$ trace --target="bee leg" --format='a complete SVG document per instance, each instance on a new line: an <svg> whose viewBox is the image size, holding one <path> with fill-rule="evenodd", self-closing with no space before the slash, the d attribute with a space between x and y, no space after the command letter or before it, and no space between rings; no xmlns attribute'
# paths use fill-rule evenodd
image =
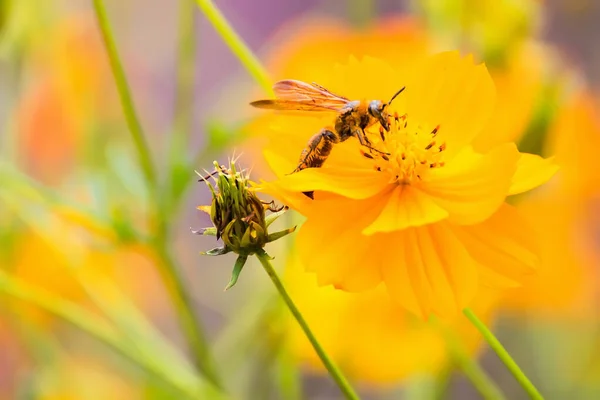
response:
<svg viewBox="0 0 600 400"><path fill-rule="evenodd" d="M356 129L354 132L354 136L356 136L362 146L366 147L370 150L372 150L381 154L388 155L389 155L389 153L384 152L372 147L371 143L368 139L363 129Z"/></svg>
<svg viewBox="0 0 600 400"><path fill-rule="evenodd" d="M300 157L299 164L292 173L298 172L307 168L317 168L321 167L328 157L331 152L333 145L339 142L338 136L332 131L326 128L324 128L318 133L312 136L308 142L306 147L302 152ZM308 192L302 192L309 198L314 199L314 194L313 190Z"/></svg>

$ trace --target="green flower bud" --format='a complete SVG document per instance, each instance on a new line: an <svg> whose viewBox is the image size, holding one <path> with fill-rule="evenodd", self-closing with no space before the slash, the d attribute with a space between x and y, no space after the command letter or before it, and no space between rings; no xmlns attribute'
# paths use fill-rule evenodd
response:
<svg viewBox="0 0 600 400"><path fill-rule="evenodd" d="M204 255L221 255L233 252L239 255L235 265L231 280L226 289L234 285L248 257L261 251L267 243L278 239L294 231L296 227L269 234L268 229L270 224L288 209L285 207L275 208L272 202L267 203L259 199L252 188L253 184L243 170L237 171L235 160L231 160L228 168L214 161L215 171L202 179L208 186L212 193L212 202L210 206L199 206L200 210L208 213L213 224L213 228L206 228L191 232L196 234L207 235L212 235L222 239L224 246L200 253ZM209 181L212 176L214 184ZM266 216L268 210L271 214Z"/></svg>

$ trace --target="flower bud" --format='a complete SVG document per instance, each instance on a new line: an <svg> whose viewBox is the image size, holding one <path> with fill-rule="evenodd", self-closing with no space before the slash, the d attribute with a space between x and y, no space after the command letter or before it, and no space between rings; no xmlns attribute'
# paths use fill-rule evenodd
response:
<svg viewBox="0 0 600 400"><path fill-rule="evenodd" d="M226 290L235 284L247 257L261 251L266 244L282 237L294 231L295 227L269 234L268 227L272 222L286 211L287 207L275 208L273 202L268 203L259 199L253 189L253 184L243 170L239 171L236 168L235 160L231 160L228 168L214 161L215 171L202 179L208 186L212 193L212 202L210 206L199 206L198 209L209 214L213 224L213 228L206 228L191 232L198 234L215 236L223 241L224 246L200 253L206 255L221 255L232 252L239 255L235 265L232 278ZM270 215L266 216L266 211L271 211ZM209 181L212 176L214 184Z"/></svg>

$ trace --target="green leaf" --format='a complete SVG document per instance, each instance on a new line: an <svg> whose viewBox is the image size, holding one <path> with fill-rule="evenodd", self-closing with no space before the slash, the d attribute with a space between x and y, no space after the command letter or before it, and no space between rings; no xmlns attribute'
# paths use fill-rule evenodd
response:
<svg viewBox="0 0 600 400"><path fill-rule="evenodd" d="M219 247L203 252L199 253L202 255L215 256L223 255L229 253L231 250L226 246L222 246L224 247Z"/></svg>
<svg viewBox="0 0 600 400"><path fill-rule="evenodd" d="M217 234L217 229L214 227L209 227L207 228L201 228L197 230L193 230L191 227L190 229L192 233L197 235L212 236L216 236Z"/></svg>
<svg viewBox="0 0 600 400"><path fill-rule="evenodd" d="M281 238L295 231L296 229L296 225L292 227L285 230L279 231L268 235L267 242L268 243L272 242Z"/></svg>
<svg viewBox="0 0 600 400"><path fill-rule="evenodd" d="M286 207L281 210L277 212L273 213L272 213L265 218L266 227L268 227L274 222L287 211L288 211L288 208Z"/></svg>
<svg viewBox="0 0 600 400"><path fill-rule="evenodd" d="M232 272L232 276L229 282L225 288L225 291L229 289L234 286L237 282L239 276L247 260L247 256L243 255L240 255L237 259Z"/></svg>

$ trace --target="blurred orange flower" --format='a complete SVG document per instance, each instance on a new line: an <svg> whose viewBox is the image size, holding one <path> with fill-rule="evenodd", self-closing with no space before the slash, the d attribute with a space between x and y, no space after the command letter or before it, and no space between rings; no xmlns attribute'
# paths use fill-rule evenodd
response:
<svg viewBox="0 0 600 400"><path fill-rule="evenodd" d="M392 66L374 58L352 59L346 67L339 66L324 85L353 99L377 98L388 99L398 87L406 86L406 91L388 108L402 116L394 120L384 139L372 133L369 140L389 157L377 153L365 154L355 139L337 145L323 167L307 169L291 175L304 140L326 123L320 118L271 116L269 128L282 135L265 152L268 162L280 179L263 185L263 189L308 217L299 233L297 243L301 261L318 275L319 282L349 291L363 291L385 282L390 295L412 312L427 317L431 312L444 316L452 315L469 304L481 283L494 286L516 286L535 269L534 246L520 215L503 202L507 196L527 191L548 180L557 169L553 164L533 155L519 153L514 144L501 145L484 154L476 153L469 144L481 133L494 107L494 85L484 66L474 66L470 57L462 58L455 51L415 60L407 60L400 66ZM315 190L314 202L300 193Z"/></svg>
<svg viewBox="0 0 600 400"><path fill-rule="evenodd" d="M286 267L286 286L325 350L352 379L374 384L392 384L421 373L435 374L448 366L452 351L448 347L448 335L451 331L455 340L459 341L465 352L472 356L479 348L482 337L466 319L460 317L446 323L435 324L422 321L390 301L383 286L361 293L348 293L329 287L319 287L314 275L305 273L297 258L291 257ZM295 322L290 319L289 325L288 346L297 359L320 372L325 372L317 355ZM479 294L475 303L475 310L487 323L491 318L491 310L495 301L494 295Z"/></svg>
<svg viewBox="0 0 600 400"><path fill-rule="evenodd" d="M518 206L536 228L541 245L540 252L541 260L538 276L522 288L508 292L503 304L515 311L535 311L536 315L551 316L570 314L584 316L594 311L594 293L597 288L598 275L595 271L600 259L595 239L600 221L595 210L600 199L600 175L594 167L597 161L596 149L600 146L600 122L597 105L589 93L581 92L575 95L561 108L552 125L548 137L549 147L548 151L554 154L562 169L548 185L524 199Z"/></svg>
<svg viewBox="0 0 600 400"><path fill-rule="evenodd" d="M46 38L42 41L35 41L28 53L28 72L33 83L27 86L17 107L18 136L21 155L29 170L36 178L55 184L76 162L77 151L83 143L98 110L102 110L106 117L111 107L106 107L106 98L111 96L112 85L108 85L110 76L103 48L93 18L89 15L77 15L73 17L57 21L50 32L44 32Z"/></svg>

